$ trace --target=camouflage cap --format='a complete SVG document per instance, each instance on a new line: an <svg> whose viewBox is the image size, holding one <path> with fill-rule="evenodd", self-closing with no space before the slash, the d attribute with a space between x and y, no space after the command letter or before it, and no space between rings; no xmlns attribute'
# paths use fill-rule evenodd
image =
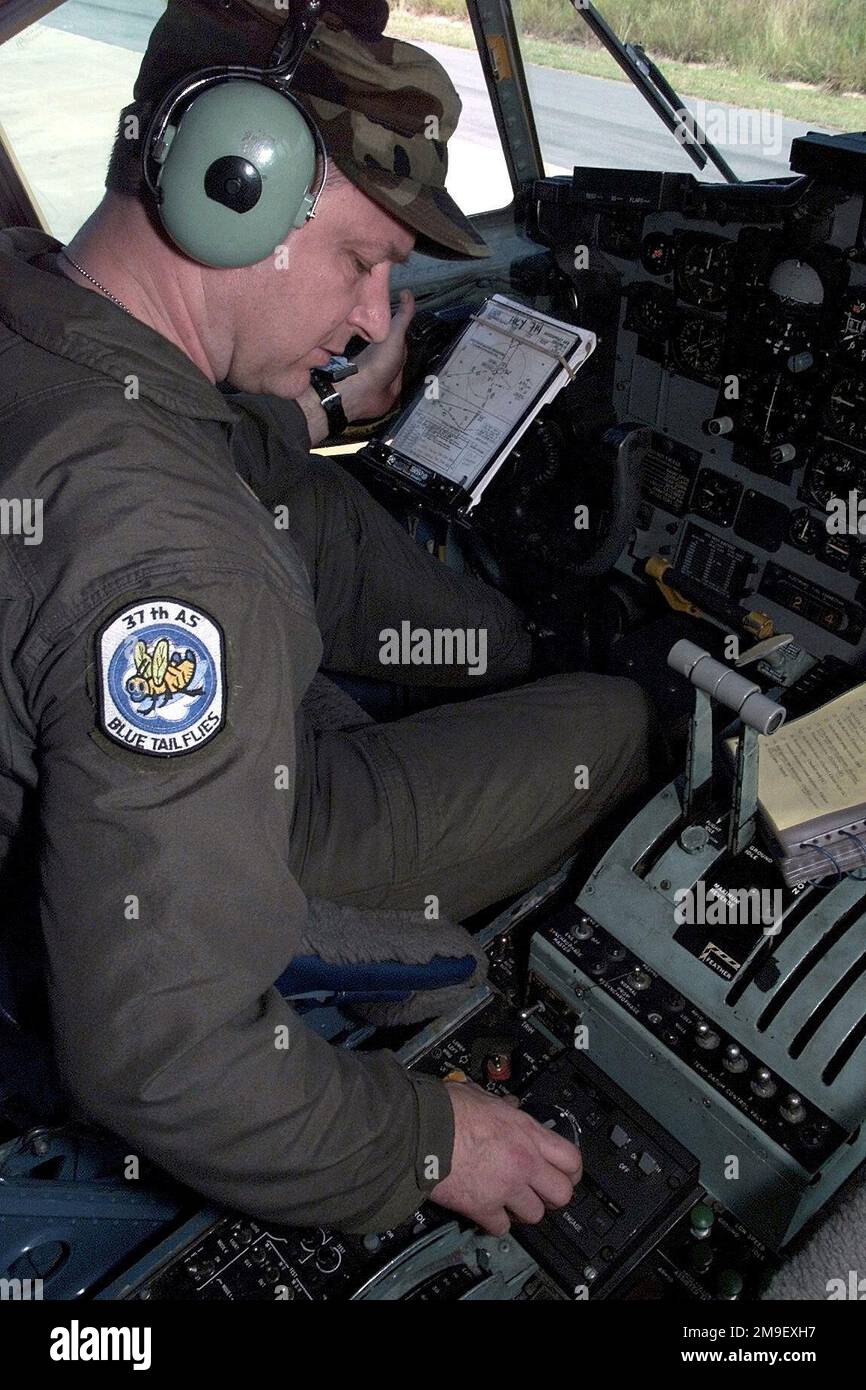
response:
<svg viewBox="0 0 866 1390"><path fill-rule="evenodd" d="M489 255L489 249L446 190L447 144L461 112L461 101L443 66L419 47L383 35L389 8L383 0L327 0L291 86L292 93L319 127L330 159L355 186L418 234L417 249L448 257L473 258ZM175 82L201 67L237 63L266 66L288 13L271 0L168 0L166 11L154 29L135 84L133 104L124 109L106 181L107 188L143 194L136 143L123 138L126 119L134 113L144 126L161 98Z"/></svg>

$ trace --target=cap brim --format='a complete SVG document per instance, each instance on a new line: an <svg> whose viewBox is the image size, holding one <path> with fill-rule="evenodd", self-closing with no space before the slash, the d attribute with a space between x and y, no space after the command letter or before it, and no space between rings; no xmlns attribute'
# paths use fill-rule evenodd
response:
<svg viewBox="0 0 866 1390"><path fill-rule="evenodd" d="M345 155L334 155L329 152L329 157L356 186L379 205L418 234L416 245L418 251L448 259L476 259L488 257L491 250L444 188L430 186L383 169L364 167Z"/></svg>

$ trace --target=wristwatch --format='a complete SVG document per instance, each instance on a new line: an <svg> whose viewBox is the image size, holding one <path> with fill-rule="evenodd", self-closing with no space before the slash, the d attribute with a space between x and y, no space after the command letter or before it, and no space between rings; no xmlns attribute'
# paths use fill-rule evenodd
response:
<svg viewBox="0 0 866 1390"><path fill-rule="evenodd" d="M317 393L327 418L329 429L327 440L335 439L344 433L348 426L348 422L340 394L337 388L337 382L357 372L357 367L347 362L345 358L332 357L330 365L323 368L313 368L310 373L310 382Z"/></svg>

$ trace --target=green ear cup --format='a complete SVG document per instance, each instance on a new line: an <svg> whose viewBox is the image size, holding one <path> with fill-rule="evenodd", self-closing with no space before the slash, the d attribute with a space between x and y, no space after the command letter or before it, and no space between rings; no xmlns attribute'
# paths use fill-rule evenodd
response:
<svg viewBox="0 0 866 1390"><path fill-rule="evenodd" d="M230 79L204 91L192 101L175 128L170 126L165 137L166 153L157 179L161 197L159 215L171 239L192 259L214 267L237 267L255 264L270 256L292 228L303 226L312 201L309 193L315 177L316 145L307 121L292 101L269 85L245 79Z"/></svg>

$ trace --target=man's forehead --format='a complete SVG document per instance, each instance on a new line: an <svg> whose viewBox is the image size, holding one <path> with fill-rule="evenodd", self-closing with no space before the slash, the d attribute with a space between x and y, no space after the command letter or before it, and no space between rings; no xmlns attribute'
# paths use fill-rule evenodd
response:
<svg viewBox="0 0 866 1390"><path fill-rule="evenodd" d="M407 235L408 249L397 245L394 241L377 238L359 237L355 243L357 249L367 251L375 255L378 260L387 259L399 264L405 263L410 257L414 236Z"/></svg>

